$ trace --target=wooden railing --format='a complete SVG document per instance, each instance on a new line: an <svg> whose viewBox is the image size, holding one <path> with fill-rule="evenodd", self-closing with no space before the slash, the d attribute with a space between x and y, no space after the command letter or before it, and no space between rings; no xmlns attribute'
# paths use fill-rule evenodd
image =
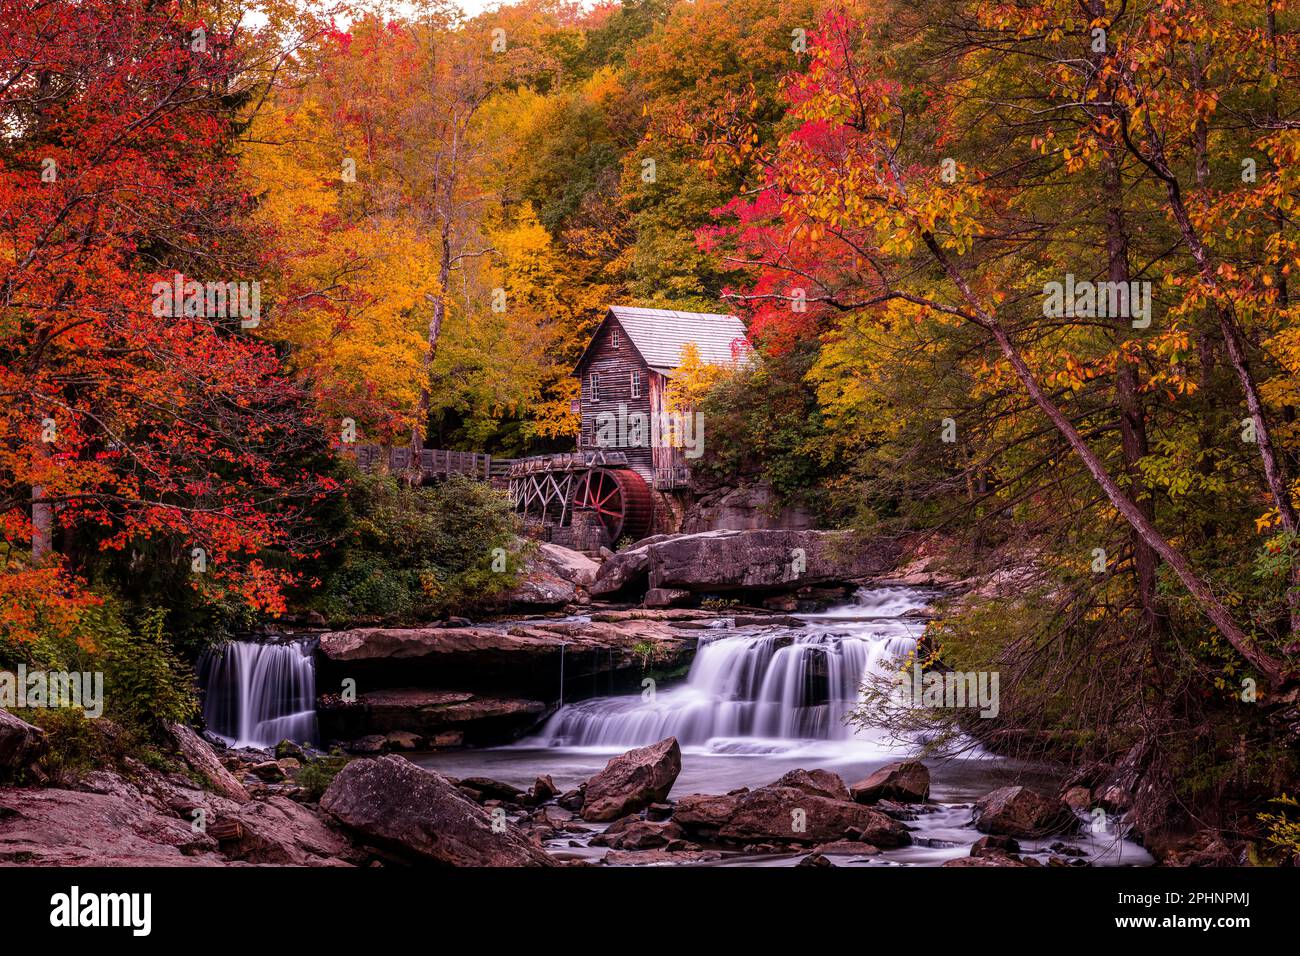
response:
<svg viewBox="0 0 1300 956"><path fill-rule="evenodd" d="M514 460L509 471L511 478L542 472L584 471L594 467L627 467L627 456L621 452L594 451L535 456Z"/></svg>
<svg viewBox="0 0 1300 956"><path fill-rule="evenodd" d="M368 471L379 465L394 473L418 470L424 476L443 476L458 474L484 480L489 480L493 472L493 461L490 455L473 452L464 452L435 449L425 449L418 451L408 446L387 447L378 445L344 444L340 447L343 453L353 456L362 470Z"/></svg>

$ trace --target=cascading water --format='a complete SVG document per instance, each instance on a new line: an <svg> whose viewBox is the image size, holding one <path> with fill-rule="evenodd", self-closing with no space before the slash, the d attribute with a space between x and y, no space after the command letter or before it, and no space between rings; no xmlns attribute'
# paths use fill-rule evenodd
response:
<svg viewBox="0 0 1300 956"><path fill-rule="evenodd" d="M552 747L628 747L649 744L672 735L684 746L705 746L716 752L752 751L781 741L871 741L871 732L854 729L844 718L858 705L860 687L867 674L881 672L913 650L922 625L898 618L902 614L925 606L927 596L908 588L883 588L860 592L856 604L805 618L809 625L801 630L779 627L748 628L742 633L703 639L685 685L653 694L599 698L564 706L546 723L539 742Z"/></svg>
<svg viewBox="0 0 1300 956"><path fill-rule="evenodd" d="M204 689L204 717L208 728L235 746L271 747L285 739L300 743L315 743L317 739L315 678L312 640L283 643L264 643L233 641L204 653L198 664L200 681Z"/></svg>

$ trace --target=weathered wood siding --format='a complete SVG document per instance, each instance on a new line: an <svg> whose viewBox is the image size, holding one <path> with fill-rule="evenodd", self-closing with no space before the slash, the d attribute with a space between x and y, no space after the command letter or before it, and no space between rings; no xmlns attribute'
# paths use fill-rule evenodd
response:
<svg viewBox="0 0 1300 956"><path fill-rule="evenodd" d="M646 443L635 447L618 444L619 436L615 433L615 444L607 447L597 444L597 416L607 411L616 423L619 419L621 405L628 417L640 413L649 421L651 410L651 373L626 334L613 318L607 318L599 329L583 362L577 370L580 376L581 396L581 430L579 438L579 451L600 450L625 452L630 466L648 482L653 482L653 459L648 434ZM632 372L640 375L640 397L632 397ZM591 396L591 377L593 373L599 375L598 399ZM619 340L615 346L615 331Z"/></svg>

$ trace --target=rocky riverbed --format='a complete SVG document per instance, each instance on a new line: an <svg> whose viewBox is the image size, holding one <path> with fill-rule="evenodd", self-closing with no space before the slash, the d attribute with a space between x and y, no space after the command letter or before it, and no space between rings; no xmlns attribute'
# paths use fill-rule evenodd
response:
<svg viewBox="0 0 1300 956"><path fill-rule="evenodd" d="M300 783L312 758L221 750L186 728L176 727L168 770L147 767L131 758L52 785L0 787L0 863L14 865L174 866L178 865L409 866L425 864L483 866L682 865L872 865L913 862L966 866L1075 866L1148 863L1151 858L1132 844L1083 832L1083 817L1060 797L1018 786L999 789L968 805L930 803L930 771L919 761L898 762L850 784L831 771L795 769L762 786L721 793L675 793L684 758L675 737L616 756L590 778L564 792L545 774L526 787L484 777L457 778L425 769L399 755L354 759L341 768L317 800ZM7 714L2 725L8 775L40 763L41 733Z"/></svg>
<svg viewBox="0 0 1300 956"><path fill-rule="evenodd" d="M1087 866L1149 864L1152 855L1120 837L1126 798L1124 768L1089 767L1072 775L978 754L937 763L908 757L916 748L845 725L864 675L915 649L934 592L914 587L869 587L849 599L871 568L919 585L945 583L927 567L894 568L888 547L866 551L817 532L746 532L651 539L593 568L561 550L545 557L550 580L534 581L534 594L574 601L547 616L410 628L358 628L320 633L313 656L322 739L345 742L348 754L327 755L285 742L270 750L226 748L219 739L177 726L146 766L108 720L92 720L97 766L76 772L48 764L43 732L0 710L0 863L59 865L819 865ZM1170 862L1231 863L1239 851L1210 835L1147 836L1155 855ZM646 604L703 603L706 584L736 596L701 607L602 607L589 602L604 580L607 595L647 586ZM736 578L737 543L747 541L772 559Z"/></svg>

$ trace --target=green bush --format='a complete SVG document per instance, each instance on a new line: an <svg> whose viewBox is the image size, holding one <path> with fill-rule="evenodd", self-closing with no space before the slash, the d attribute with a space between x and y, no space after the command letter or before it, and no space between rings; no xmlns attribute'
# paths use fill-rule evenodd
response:
<svg viewBox="0 0 1300 956"><path fill-rule="evenodd" d="M192 670L174 651L164 625L166 614L160 609L145 610L133 627L122 603L106 596L101 605L84 611L75 639L50 638L0 647L0 666L11 668L22 662L32 669L103 673L103 714L121 728L129 738L139 738L141 742L166 740L165 728L168 723L191 721L200 710ZM70 716L48 716L60 712L43 710L33 722L45 727L44 721L72 721ZM75 728L72 722L58 725L57 730L71 734Z"/></svg>
<svg viewBox="0 0 1300 956"><path fill-rule="evenodd" d="M517 521L507 497L485 483L457 476L430 487L412 487L386 473L354 474L348 483L334 567L326 570L321 594L313 603L332 623L341 624L362 620L410 622L474 610L514 585L521 563Z"/></svg>
<svg viewBox="0 0 1300 956"><path fill-rule="evenodd" d="M105 621L95 635L96 657L104 672L105 713L130 730L141 731L149 740L163 740L167 724L192 721L199 712L198 698L192 670L174 652L164 628L165 612L161 609L151 609L145 612L137 628L130 629L115 621Z"/></svg>
<svg viewBox="0 0 1300 956"><path fill-rule="evenodd" d="M752 367L714 385L699 406L705 426L703 457L692 463L692 471L702 482L728 484L747 481L764 481L770 485L782 501L823 507L827 480L845 470L845 463L836 459L829 447L827 430L815 391L806 378L817 353L815 347L804 345L783 354L767 355Z"/></svg>
<svg viewBox="0 0 1300 956"><path fill-rule="evenodd" d="M334 748L328 755L304 761L295 779L295 783L305 791L311 800L318 802L334 778L351 759L338 748Z"/></svg>
<svg viewBox="0 0 1300 956"><path fill-rule="evenodd" d="M80 708L30 708L17 711L17 716L45 731L47 750L39 762L40 767L55 783L63 783L99 766L112 755L107 752L106 738L97 731Z"/></svg>

